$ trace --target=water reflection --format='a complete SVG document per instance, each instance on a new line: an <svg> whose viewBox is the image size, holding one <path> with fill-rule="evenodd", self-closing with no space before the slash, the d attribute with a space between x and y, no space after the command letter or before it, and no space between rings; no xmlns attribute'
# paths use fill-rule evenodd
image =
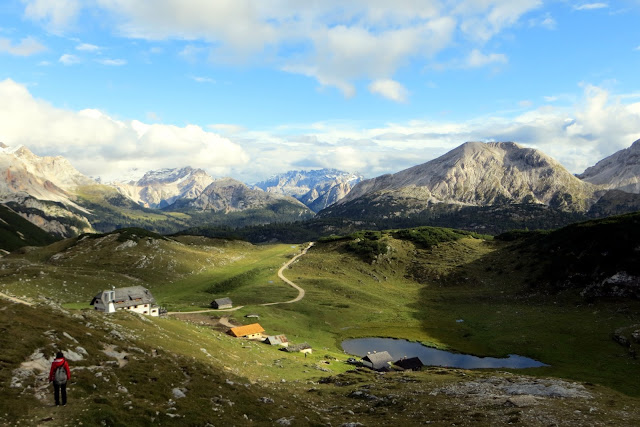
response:
<svg viewBox="0 0 640 427"><path fill-rule="evenodd" d="M506 358L481 357L465 354L453 353L424 346L421 344L400 339L384 338L361 338L342 341L342 347L347 353L363 357L369 352L387 351L396 360L406 357L419 357L423 364L430 366L438 366L471 369L478 368L526 368L550 366L532 359L513 354Z"/></svg>

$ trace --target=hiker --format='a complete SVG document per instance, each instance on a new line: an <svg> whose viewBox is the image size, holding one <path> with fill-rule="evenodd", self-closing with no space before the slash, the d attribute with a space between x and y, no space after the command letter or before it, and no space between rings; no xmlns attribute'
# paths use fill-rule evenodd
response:
<svg viewBox="0 0 640 427"><path fill-rule="evenodd" d="M69 365L62 352L58 352L52 363L49 376L49 382L53 382L54 388L54 397L56 406L60 406L60 393L62 396L62 405L65 406L67 402L66 385L71 376L70 373Z"/></svg>

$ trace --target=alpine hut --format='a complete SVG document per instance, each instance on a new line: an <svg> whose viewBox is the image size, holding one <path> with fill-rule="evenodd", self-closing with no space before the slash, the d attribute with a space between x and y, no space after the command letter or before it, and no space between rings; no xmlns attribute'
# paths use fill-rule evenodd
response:
<svg viewBox="0 0 640 427"><path fill-rule="evenodd" d="M90 305L93 305L95 310L110 313L120 310L132 311L152 316L159 316L159 308L154 298L148 289L141 286L131 286L133 287L115 288L110 290L106 290L99 293L92 299Z"/></svg>
<svg viewBox="0 0 640 427"><path fill-rule="evenodd" d="M387 370L389 367L389 363L393 361L393 359L390 354L386 351L376 352L370 353L362 359L363 365L375 370Z"/></svg>
<svg viewBox="0 0 640 427"><path fill-rule="evenodd" d="M258 323L254 323L248 325L231 328L229 331L229 334L235 337L239 337L251 339L262 339L263 337L262 333L265 331Z"/></svg>

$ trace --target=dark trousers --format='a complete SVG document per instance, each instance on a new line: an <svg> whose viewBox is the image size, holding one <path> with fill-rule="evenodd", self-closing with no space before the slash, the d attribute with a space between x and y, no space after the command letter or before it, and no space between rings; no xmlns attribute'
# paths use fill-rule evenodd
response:
<svg viewBox="0 0 640 427"><path fill-rule="evenodd" d="M60 399L60 395L61 393L62 401L62 405L66 405L67 402L66 383L62 384L59 384L54 381L53 383L54 385L54 397L56 406L61 404Z"/></svg>

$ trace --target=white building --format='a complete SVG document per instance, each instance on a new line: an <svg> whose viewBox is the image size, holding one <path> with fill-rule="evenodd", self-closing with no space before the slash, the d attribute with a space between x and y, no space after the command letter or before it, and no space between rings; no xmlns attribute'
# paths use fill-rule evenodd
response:
<svg viewBox="0 0 640 427"><path fill-rule="evenodd" d="M141 286L128 287L102 291L95 296L91 302L95 310L110 313L120 310L134 311L135 312L152 316L159 316L159 308L155 302L155 300L149 290Z"/></svg>

